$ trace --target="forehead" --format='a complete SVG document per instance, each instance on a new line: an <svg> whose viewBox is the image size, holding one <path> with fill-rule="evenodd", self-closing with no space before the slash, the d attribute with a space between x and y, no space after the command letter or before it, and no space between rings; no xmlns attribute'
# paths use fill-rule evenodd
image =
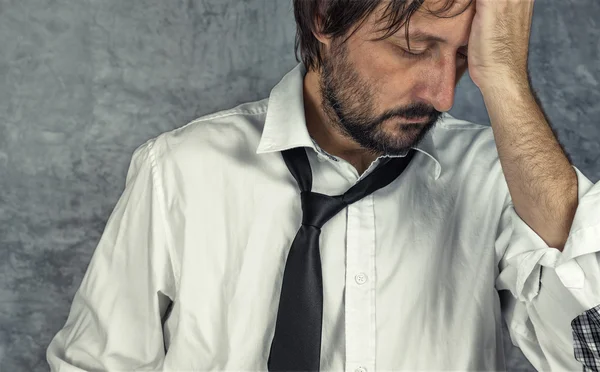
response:
<svg viewBox="0 0 600 372"><path fill-rule="evenodd" d="M422 2L415 11L413 11L410 17L411 23L416 22L429 23L433 21L437 21L450 20L460 18L466 13L470 13L475 10L476 0L407 0L407 3L400 8L393 6L396 0L382 0L370 17L372 22L383 22L385 17L391 16L390 12L404 13L411 8L413 3Z"/></svg>
<svg viewBox="0 0 600 372"><path fill-rule="evenodd" d="M425 0L423 4L410 16L410 22L403 20L403 26L389 37L398 40L406 40L405 33L408 26L408 34L410 42L419 42L436 43L444 45L452 45L456 43L451 36L456 34L460 31L466 31L470 26L474 12L474 8L475 0ZM383 1L376 13L372 30L380 30L385 24L382 17L391 15L384 13L389 2ZM463 43L459 47L466 47L468 43ZM385 31L375 32L382 35ZM433 11L437 15L431 14Z"/></svg>

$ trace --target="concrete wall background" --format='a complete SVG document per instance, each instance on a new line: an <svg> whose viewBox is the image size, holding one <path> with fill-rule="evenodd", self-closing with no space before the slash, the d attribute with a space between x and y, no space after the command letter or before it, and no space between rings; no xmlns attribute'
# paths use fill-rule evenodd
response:
<svg viewBox="0 0 600 372"><path fill-rule="evenodd" d="M293 52L295 25L290 0L0 0L0 371L29 372L48 371L44 352L53 335L64 325L74 293L79 286L106 221L124 187L125 174L133 150L148 139L203 115L267 97L272 87L297 64ZM530 58L531 79L556 132L575 164L593 183L600 179L600 96L599 89L600 73L600 3L596 0L557 0L536 2ZM452 115L470 121L490 125L480 92L466 74L460 82ZM534 371L517 348L511 348L509 370Z"/></svg>

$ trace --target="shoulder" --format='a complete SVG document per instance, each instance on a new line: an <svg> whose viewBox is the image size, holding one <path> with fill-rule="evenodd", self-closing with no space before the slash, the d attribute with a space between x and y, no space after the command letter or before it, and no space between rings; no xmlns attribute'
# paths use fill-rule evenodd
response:
<svg viewBox="0 0 600 372"><path fill-rule="evenodd" d="M190 166L198 167L218 163L220 159L224 159L228 157L238 157L244 153L254 154L258 145L264 124L267 108L267 99L259 101L244 103L234 108L220 111L197 118L178 128L160 134L148 140L137 148L134 152L139 152L147 149L159 168L173 166L181 167Z"/></svg>

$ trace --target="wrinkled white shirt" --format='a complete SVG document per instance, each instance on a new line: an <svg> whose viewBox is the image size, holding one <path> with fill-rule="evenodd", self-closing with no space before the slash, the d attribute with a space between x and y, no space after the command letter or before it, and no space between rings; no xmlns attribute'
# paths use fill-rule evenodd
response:
<svg viewBox="0 0 600 372"><path fill-rule="evenodd" d="M55 335L46 352L52 372L149 370L156 371L266 371L287 253L302 221L299 187L283 161L281 150L305 146L313 173L313 191L330 195L341 195L378 166L378 158L360 178L353 165L320 149L306 130L303 101L304 64L300 63L272 90L269 98L203 117L147 141L133 152L124 190L112 212L73 302L65 326ZM582 371L574 356L570 320L600 302L600 182L594 185L577 168L579 206L563 253L547 245L515 212L500 163L491 127L458 120L446 113L418 146L417 153L403 174L387 186L347 207L324 225L320 238L324 293L321 371L456 370L506 370L501 323L505 318L513 341L537 370Z"/></svg>

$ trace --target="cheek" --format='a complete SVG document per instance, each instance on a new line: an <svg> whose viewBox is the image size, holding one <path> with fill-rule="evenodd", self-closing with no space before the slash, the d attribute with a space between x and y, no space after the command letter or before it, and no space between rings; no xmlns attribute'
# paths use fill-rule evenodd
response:
<svg viewBox="0 0 600 372"><path fill-rule="evenodd" d="M393 53L392 50L382 45L374 43L370 44L366 42L357 47L355 51L353 51L353 59L357 65L360 65L360 68L364 70L372 70L382 72L387 72L399 67L400 58L398 58L398 55Z"/></svg>

